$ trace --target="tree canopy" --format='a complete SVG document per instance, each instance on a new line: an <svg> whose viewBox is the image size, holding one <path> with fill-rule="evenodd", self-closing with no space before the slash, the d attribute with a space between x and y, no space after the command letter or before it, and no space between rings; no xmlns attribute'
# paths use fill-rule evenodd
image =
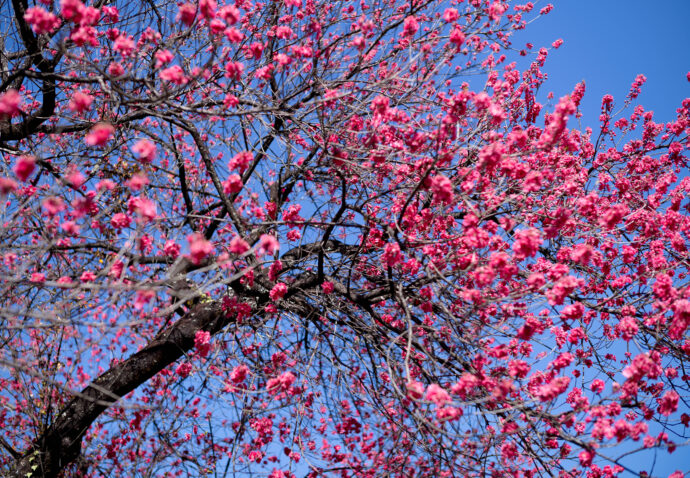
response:
<svg viewBox="0 0 690 478"><path fill-rule="evenodd" d="M666 457L688 441L690 328L688 166L690 98L662 123L637 102L645 77L637 76L626 98L603 97L598 130L576 128L585 83L558 100L540 94L548 53L560 44L514 48L511 35L554 7L496 0L407 1L391 0L200 0L196 2L100 0L3 0L0 4L0 429L0 471L10 477L146 477L187 476L354 477L615 476L645 472L631 456L651 452Z"/></svg>

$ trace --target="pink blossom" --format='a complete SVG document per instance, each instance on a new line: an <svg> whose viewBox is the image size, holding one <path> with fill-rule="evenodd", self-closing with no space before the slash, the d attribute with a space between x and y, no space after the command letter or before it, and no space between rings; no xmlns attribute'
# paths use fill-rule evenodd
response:
<svg viewBox="0 0 690 478"><path fill-rule="evenodd" d="M147 139L142 139L136 142L132 148L133 152L138 155L140 162L144 164L148 164L152 163L155 158L156 154L156 148L155 144Z"/></svg>
<svg viewBox="0 0 690 478"><path fill-rule="evenodd" d="M234 5L226 5L218 11L219 15L228 25L232 25L236 24L239 20L241 15L239 9Z"/></svg>
<svg viewBox="0 0 690 478"><path fill-rule="evenodd" d="M669 336L671 339L678 340L682 339L686 331L690 325L690 301L685 299L674 302L672 309L675 311L673 319L669 328Z"/></svg>
<svg viewBox="0 0 690 478"><path fill-rule="evenodd" d="M290 241L297 241L302 237L300 231L296 229L292 229L287 233L286 238Z"/></svg>
<svg viewBox="0 0 690 478"><path fill-rule="evenodd" d="M426 388L425 399L426 400L434 403L438 406L442 406L451 401L450 394L444 389L437 384L431 384Z"/></svg>
<svg viewBox="0 0 690 478"><path fill-rule="evenodd" d="M506 152L506 148L504 144L500 142L495 142L483 147L479 154L479 164L484 167L491 169L495 168L501 161ZM494 110L494 106L492 103L489 108L491 115Z"/></svg>
<svg viewBox="0 0 690 478"><path fill-rule="evenodd" d="M288 290L287 285L283 283L278 283L273 287L269 293L269 295L272 301L276 302L286 295Z"/></svg>
<svg viewBox="0 0 690 478"><path fill-rule="evenodd" d="M539 387L536 392L535 396L544 402L553 400L566 391L570 382L570 377L557 377L552 380L548 383Z"/></svg>
<svg viewBox="0 0 690 478"><path fill-rule="evenodd" d="M170 82L177 85L182 85L187 84L188 80L184 73L183 69L178 65L174 65L161 71L159 75L161 80Z"/></svg>
<svg viewBox="0 0 690 478"><path fill-rule="evenodd" d="M524 178L522 189L526 192L534 192L538 191L541 187L542 183L542 174L537 171L532 171Z"/></svg>
<svg viewBox="0 0 690 478"><path fill-rule="evenodd" d="M223 100L223 104L225 108L232 108L236 107L239 103L239 99L234 95L230 94L227 94Z"/></svg>
<svg viewBox="0 0 690 478"><path fill-rule="evenodd" d="M561 312L561 318L565 320L575 320L580 319L583 315L585 311L584 306L579 302L565 306Z"/></svg>
<svg viewBox="0 0 690 478"><path fill-rule="evenodd" d="M207 331L200 330L196 332L194 340L194 346L198 355L201 357L206 357L211 350L211 346L210 339L212 335Z"/></svg>
<svg viewBox="0 0 690 478"><path fill-rule="evenodd" d="M174 56L169 50L165 49L157 51L154 55L156 61L155 64L155 68L159 68L165 64L166 64L173 60Z"/></svg>
<svg viewBox="0 0 690 478"><path fill-rule="evenodd" d="M11 89L0 95L0 118L11 118L18 115L21 111L21 107L22 99L19 93L15 89Z"/></svg>
<svg viewBox="0 0 690 478"><path fill-rule="evenodd" d="M256 252L257 256L263 256L267 254L273 255L280 247L278 240L274 236L266 234L263 234L260 238L258 247Z"/></svg>
<svg viewBox="0 0 690 478"><path fill-rule="evenodd" d="M215 0L199 0L199 12L204 19L210 19L215 18L216 14L217 4Z"/></svg>
<svg viewBox="0 0 690 478"><path fill-rule="evenodd" d="M396 243L387 243L384 248L384 251L381 257L381 261L388 267L393 267L403 261L403 256L399 245L396 241Z"/></svg>
<svg viewBox="0 0 690 478"><path fill-rule="evenodd" d="M403 36L414 36L419 29L419 24L414 16L408 16L403 23Z"/></svg>
<svg viewBox="0 0 690 478"><path fill-rule="evenodd" d="M60 4L62 17L67 20L72 20L75 22L79 22L83 9L84 11L85 5L81 1L77 0L61 0Z"/></svg>
<svg viewBox="0 0 690 478"><path fill-rule="evenodd" d="M584 266L588 265L593 255L593 249L590 245L584 244L578 244L569 255L572 261Z"/></svg>
<svg viewBox="0 0 690 478"><path fill-rule="evenodd" d="M112 226L117 229L123 229L127 227L131 224L131 218L127 214L121 213L117 213L113 215L110 222Z"/></svg>
<svg viewBox="0 0 690 478"><path fill-rule="evenodd" d="M605 228L610 229L614 227L624 216L628 214L629 208L625 204L619 203L620 204L615 204L609 207L600 215L599 220L599 224Z"/></svg>
<svg viewBox="0 0 690 478"><path fill-rule="evenodd" d="M189 3L184 3L178 7L178 12L177 19L181 21L184 25L188 26L188 27L192 25L195 19L196 15L196 8L193 4Z"/></svg>
<svg viewBox="0 0 690 478"><path fill-rule="evenodd" d="M243 187L243 183L241 177L237 174L233 174L228 177L228 179L222 183L223 187L223 192L226 194L235 194L240 192Z"/></svg>
<svg viewBox="0 0 690 478"><path fill-rule="evenodd" d="M123 66L119 63L115 62L113 62L109 64L108 68L108 72L111 76L115 77L119 77L124 75L125 71Z"/></svg>
<svg viewBox="0 0 690 478"><path fill-rule="evenodd" d="M36 162L34 156L28 156L24 155L19 157L13 169L13 171L17 178L21 181L26 181L31 175L35 169Z"/></svg>
<svg viewBox="0 0 690 478"><path fill-rule="evenodd" d="M326 281L321 284L321 287L324 294L329 294L333 293L334 289L334 285L331 281Z"/></svg>
<svg viewBox="0 0 690 478"><path fill-rule="evenodd" d="M79 23L82 26L93 26L97 24L100 17L100 10L91 6L87 6L81 9Z"/></svg>
<svg viewBox="0 0 690 478"><path fill-rule="evenodd" d="M605 382L599 379L594 379L596 380L593 380L590 386L590 388L593 392L598 393L602 392L604 390L605 386Z"/></svg>
<svg viewBox="0 0 690 478"><path fill-rule="evenodd" d="M665 416L669 416L677 410L679 401L679 394L674 390L668 390L664 395L664 396L656 400L659 404L659 413Z"/></svg>
<svg viewBox="0 0 690 478"><path fill-rule="evenodd" d="M457 47L460 47L465 41L466 37L460 26L455 26L451 32L449 38L450 42Z"/></svg>
<svg viewBox="0 0 690 478"><path fill-rule="evenodd" d="M455 21L459 19L459 14L457 9L453 8L445 8L444 12L442 17L445 22L450 23Z"/></svg>
<svg viewBox="0 0 690 478"><path fill-rule="evenodd" d="M144 197L132 197L128 202L128 210L130 214L134 212L138 213L144 222L149 222L154 220L157 216L157 210L156 203Z"/></svg>
<svg viewBox="0 0 690 478"><path fill-rule="evenodd" d="M229 251L234 254L241 255L245 253L250 250L249 244L243 239L236 235L230 242L229 247Z"/></svg>
<svg viewBox="0 0 690 478"><path fill-rule="evenodd" d="M72 187L77 188L81 187L86 181L86 177L75 167L70 167L65 177L67 183L71 185Z"/></svg>
<svg viewBox="0 0 690 478"><path fill-rule="evenodd" d="M24 18L34 32L39 35L52 33L54 31L60 26L60 21L58 17L52 13L39 6L35 6L26 9L24 16Z"/></svg>
<svg viewBox="0 0 690 478"><path fill-rule="evenodd" d="M150 302L155 296L155 292L152 290L138 290L135 297L134 308L137 310L142 310L146 304Z"/></svg>
<svg viewBox="0 0 690 478"><path fill-rule="evenodd" d="M476 107L479 111L485 110L489 108L491 104L491 98L486 92L482 91L475 95L473 100Z"/></svg>
<svg viewBox="0 0 690 478"><path fill-rule="evenodd" d="M526 377L531 367L528 363L522 360L511 360L508 368L509 374L515 378L522 378Z"/></svg>
<svg viewBox="0 0 690 478"><path fill-rule="evenodd" d="M552 145L558 140L565 128L568 117L576 112L576 106L570 96L563 96L559 101L553 114L550 118L549 125L545 128L544 133L540 139L539 146L544 147Z"/></svg>
<svg viewBox="0 0 690 478"><path fill-rule="evenodd" d="M190 251L188 257L192 263L198 265L208 256L213 252L213 246L201 233L195 233L188 236L187 239L189 243Z"/></svg>
<svg viewBox="0 0 690 478"><path fill-rule="evenodd" d="M62 211L66 209L64 202L61 198L55 196L51 196L43 200L42 206L48 216L54 216L58 214Z"/></svg>
<svg viewBox="0 0 690 478"><path fill-rule="evenodd" d="M179 256L181 248L179 244L172 240L167 240L164 245L163 252L167 255L173 258L177 258Z"/></svg>
<svg viewBox="0 0 690 478"><path fill-rule="evenodd" d="M257 42L253 42L249 47L248 52L248 56L257 60L261 58L265 47L263 43Z"/></svg>
<svg viewBox="0 0 690 478"><path fill-rule="evenodd" d="M9 178L4 177L0 177L0 195L6 195L17 190L17 183L13 180Z"/></svg>
<svg viewBox="0 0 690 478"><path fill-rule="evenodd" d="M517 331L516 337L522 340L529 340L536 334L542 333L546 327L535 317L530 315L526 320L524 325ZM539 274L541 275L543 279L543 275Z"/></svg>
<svg viewBox="0 0 690 478"><path fill-rule="evenodd" d="M287 391L292 385L296 379L295 375L289 371L285 371L280 376L269 380L266 387L270 391L276 393L280 391Z"/></svg>
<svg viewBox="0 0 690 478"><path fill-rule="evenodd" d="M88 26L80 26L73 30L70 35L70 39L78 46L83 46L87 44L91 46L98 46L98 41L96 37L96 31L94 27Z"/></svg>
<svg viewBox="0 0 690 478"><path fill-rule="evenodd" d="M119 12L117 8L113 6L103 6L102 9L103 13L108 21L114 23L119 21Z"/></svg>
<svg viewBox="0 0 690 478"><path fill-rule="evenodd" d="M274 61L275 61L281 66L286 66L292 63L292 58L291 58L287 55L283 53L279 53L274 55Z"/></svg>
<svg viewBox="0 0 690 478"><path fill-rule="evenodd" d="M629 341L633 339L636 334L638 333L639 329L637 321L634 317L628 316L623 316L620 320L616 327L616 330L625 341Z"/></svg>
<svg viewBox="0 0 690 478"><path fill-rule="evenodd" d="M148 176L142 173L136 173L124 184L134 191L138 191L142 189L142 188L150 183Z"/></svg>
<svg viewBox="0 0 690 478"><path fill-rule="evenodd" d="M238 366L234 367L230 374L231 381L235 384L239 384L245 381L249 371L249 368L243 364Z"/></svg>
<svg viewBox="0 0 690 478"><path fill-rule="evenodd" d="M583 280L570 275L568 275L559 279L546 294L549 304L554 305L561 305L567 296L573 293L577 288L582 286Z"/></svg>
<svg viewBox="0 0 690 478"><path fill-rule="evenodd" d="M244 38L244 34L237 29L237 28L232 27L224 29L224 33L226 37L230 43L237 43L241 42Z"/></svg>
<svg viewBox="0 0 690 478"><path fill-rule="evenodd" d="M378 96L372 101L371 108L375 113L384 114L388 110L390 101L388 97L382 96Z"/></svg>
<svg viewBox="0 0 690 478"><path fill-rule="evenodd" d="M489 7L488 11L489 17L493 22L498 22L503 14L507 9L508 7L504 4L499 1L494 1Z"/></svg>
<svg viewBox="0 0 690 478"><path fill-rule="evenodd" d="M578 457L581 465L586 468L590 467L592 463L593 459L595 455L594 452L588 450L584 450L579 453Z"/></svg>
<svg viewBox="0 0 690 478"><path fill-rule="evenodd" d="M176 368L175 373L182 378L184 378L188 377L192 370L192 365L188 362L183 362Z"/></svg>
<svg viewBox="0 0 690 478"><path fill-rule="evenodd" d="M70 287L74 285L74 283L71 277L67 276L60 276L62 277L58 278L57 283L62 285L64 287Z"/></svg>
<svg viewBox="0 0 690 478"><path fill-rule="evenodd" d="M569 352L563 352L554 360L549 364L549 367L554 369L557 372L569 366L572 362L574 358Z"/></svg>
<svg viewBox="0 0 690 478"><path fill-rule="evenodd" d="M517 447L514 442L510 441L506 441L501 447L501 454L503 459L507 461L512 461L516 459L518 455L518 451Z"/></svg>
<svg viewBox="0 0 690 478"><path fill-rule="evenodd" d="M301 211L301 205L297 204L293 204L288 207L282 214L282 219L289 227L293 227L293 222L297 221L301 221L304 219L299 216L299 212Z"/></svg>
<svg viewBox="0 0 690 478"><path fill-rule="evenodd" d="M97 276L91 271L85 271L81 274L80 278L80 282L91 282L95 280Z"/></svg>
<svg viewBox="0 0 690 478"><path fill-rule="evenodd" d="M97 190L101 192L104 191L110 191L114 190L116 186L114 182L115 181L113 181L109 179L105 179L100 181L99 181L96 186Z"/></svg>
<svg viewBox="0 0 690 478"><path fill-rule="evenodd" d="M41 283L45 282L46 278L45 274L41 273L33 273L30 277L30 281L32 282Z"/></svg>
<svg viewBox="0 0 690 478"><path fill-rule="evenodd" d="M646 376L653 380L662 374L663 370L659 363L659 358L658 354L651 355L647 353L643 354L638 354L633 360L631 364L622 371L622 375L630 381L636 382L645 377Z"/></svg>
<svg viewBox="0 0 690 478"><path fill-rule="evenodd" d="M408 397L412 399L417 400L422 398L424 393L424 385L420 382L413 380L406 383L406 392Z"/></svg>
<svg viewBox="0 0 690 478"><path fill-rule="evenodd" d="M236 81L239 81L241 77L244 70L244 64L240 62L235 62L231 61L225 64L225 68L226 74L225 72L225 77Z"/></svg>
<svg viewBox="0 0 690 478"><path fill-rule="evenodd" d="M113 49L117 52L124 58L128 57L134 52L135 48L135 43L133 37L123 33L119 36L118 36L113 44Z"/></svg>
<svg viewBox="0 0 690 478"><path fill-rule="evenodd" d="M256 70L255 74L255 78L266 80L270 80L272 77L274 68L276 67L272 64L267 65Z"/></svg>
<svg viewBox="0 0 690 478"><path fill-rule="evenodd" d="M86 136L85 141L87 145L92 146L104 146L108 141L111 137L115 130L115 129L112 125L105 123L100 123L95 125Z"/></svg>
<svg viewBox="0 0 690 478"><path fill-rule="evenodd" d="M270 266L268 274L269 280L273 282L276 281L280 274L283 268L283 264L280 260L276 260Z"/></svg>
<svg viewBox="0 0 690 478"><path fill-rule="evenodd" d="M652 290L657 298L661 300L667 300L677 298L678 292L673 285L673 279L668 275L664 273L659 273L655 278L655 282L653 286L652 285Z"/></svg>
<svg viewBox="0 0 690 478"><path fill-rule="evenodd" d="M520 261L528 257L532 257L537 253L542 241L538 230L534 229L519 230L515 234L515 241L512 247L514 252L514 256L517 261Z"/></svg>
<svg viewBox="0 0 690 478"><path fill-rule="evenodd" d="M112 277L113 278L118 279L121 277L124 270L124 264L122 261L118 260L118 261L114 262L111 267L109 273L108 271L108 276Z"/></svg>
<svg viewBox="0 0 690 478"><path fill-rule="evenodd" d="M288 26L284 25L282 25L277 27L275 31L275 35L277 38L284 39L290 39L294 34L293 30Z"/></svg>
<svg viewBox="0 0 690 478"><path fill-rule="evenodd" d="M94 98L84 90L80 90L75 92L70 100L68 104L68 108L72 111L78 113L82 113L86 111L90 108Z"/></svg>
<svg viewBox="0 0 690 478"><path fill-rule="evenodd" d="M67 235L76 236L79 234L80 228L75 221L69 220L68 220L61 223L61 227L62 229Z"/></svg>
<svg viewBox="0 0 690 478"><path fill-rule="evenodd" d="M455 421L461 418L463 414L462 409L455 407L446 406L446 407L437 408L436 413L436 418L441 422Z"/></svg>
<svg viewBox="0 0 690 478"><path fill-rule="evenodd" d="M433 194L434 202L439 203L448 204L452 203L454 198L452 182L446 176L439 174L432 178L430 189Z"/></svg>
<svg viewBox="0 0 690 478"><path fill-rule="evenodd" d="M271 219L275 219L277 216L277 205L273 202L266 202L265 204L265 208L266 212Z"/></svg>
<svg viewBox="0 0 690 478"><path fill-rule="evenodd" d="M249 165L253 160L253 154L250 152L240 152L234 156L228 163L228 168L231 170L237 170L240 174L244 174Z"/></svg>

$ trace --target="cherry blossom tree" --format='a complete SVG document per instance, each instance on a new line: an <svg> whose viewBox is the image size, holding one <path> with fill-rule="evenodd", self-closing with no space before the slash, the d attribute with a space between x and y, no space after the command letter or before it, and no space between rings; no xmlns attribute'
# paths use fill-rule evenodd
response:
<svg viewBox="0 0 690 478"><path fill-rule="evenodd" d="M538 102L549 48L514 50L510 35L553 7L491 0L411 1L384 0L159 1L10 0L0 6L0 165L1 225L0 342L0 466L5 477L313 476L611 476L652 471L633 468L627 458L636 453L667 455L688 441L690 289L688 285L690 98L678 107L677 116L660 123L636 101L645 77L636 78L626 99L602 98L599 131L574 129L585 84L577 84L570 95L543 105ZM530 58L522 72L513 59Z"/></svg>

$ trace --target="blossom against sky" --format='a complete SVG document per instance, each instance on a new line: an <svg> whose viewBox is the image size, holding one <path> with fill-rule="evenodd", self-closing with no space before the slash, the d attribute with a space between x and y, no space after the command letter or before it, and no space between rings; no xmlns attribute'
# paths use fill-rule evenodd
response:
<svg viewBox="0 0 690 478"><path fill-rule="evenodd" d="M556 39L563 39L563 44L557 50L551 49L544 70L550 74L544 90L553 92L556 99L571 92L576 83L586 80L586 94L581 105L583 126L596 126L602 95L612 94L617 105L621 106L630 87L638 74L646 75L647 81L638 100L648 110L655 111L655 121L670 121L675 115L675 110L685 98L690 97L690 82L686 76L690 70L690 29L687 24L690 17L690 0L667 0L659 2L640 0L555 0L552 12L529 25L526 31L515 37L514 46L522 49L527 41L533 43L536 51L541 46L549 47Z"/></svg>

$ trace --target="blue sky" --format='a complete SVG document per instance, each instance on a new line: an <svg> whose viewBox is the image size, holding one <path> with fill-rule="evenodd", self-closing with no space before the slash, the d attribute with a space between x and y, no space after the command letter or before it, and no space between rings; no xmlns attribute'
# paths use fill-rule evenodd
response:
<svg viewBox="0 0 690 478"><path fill-rule="evenodd" d="M671 121L675 116L675 110L684 98L690 97L690 83L685 77L690 68L690 0L551 0L555 7L552 12L530 24L526 31L515 37L514 45L521 49L528 40L535 45L535 52L541 46L549 47L554 40L562 37L564 44L557 50L551 50L544 69L550 76L543 91L553 91L555 99L570 93L574 85L584 79L587 87L585 97L581 106L583 126L597 126L601 97L607 93L613 95L617 105L622 105L636 74L644 74L648 80L639 99L640 104L655 112L655 121ZM535 8L540 8L545 4L539 2Z"/></svg>

